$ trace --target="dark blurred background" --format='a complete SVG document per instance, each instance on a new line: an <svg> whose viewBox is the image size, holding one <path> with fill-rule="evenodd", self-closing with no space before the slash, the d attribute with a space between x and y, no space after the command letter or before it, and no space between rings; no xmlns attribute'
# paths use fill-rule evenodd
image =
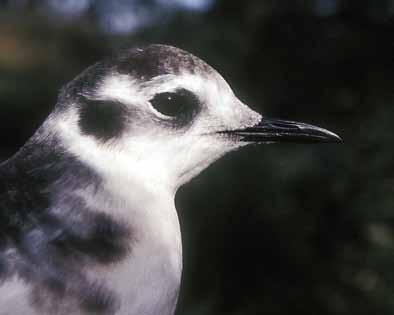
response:
<svg viewBox="0 0 394 315"><path fill-rule="evenodd" d="M1 107L0 160L9 157L24 143L51 110L60 87L89 65L121 48L155 42L175 45L195 53L217 69L230 83L239 97L253 108L268 115L317 124L339 133L345 140L344 145L273 145L247 148L222 159L181 190L176 199L184 237L184 278L177 315L265 314L394 314L394 93L394 0L251 0L245 1L211 0L0 0L0 103Z"/></svg>

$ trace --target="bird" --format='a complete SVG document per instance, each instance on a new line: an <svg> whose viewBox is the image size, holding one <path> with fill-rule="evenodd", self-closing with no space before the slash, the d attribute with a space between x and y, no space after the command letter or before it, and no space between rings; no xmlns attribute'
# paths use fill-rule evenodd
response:
<svg viewBox="0 0 394 315"><path fill-rule="evenodd" d="M89 67L62 88L52 111L33 135L15 155L0 164L0 314L39 315L91 314L108 315L173 315L176 309L182 273L182 242L179 222L174 200L177 190L225 154L250 144L285 142L318 143L341 142L341 138L328 130L309 124L265 117L250 108L236 97L228 83L213 67L187 51L168 45L152 44L123 50Z"/></svg>

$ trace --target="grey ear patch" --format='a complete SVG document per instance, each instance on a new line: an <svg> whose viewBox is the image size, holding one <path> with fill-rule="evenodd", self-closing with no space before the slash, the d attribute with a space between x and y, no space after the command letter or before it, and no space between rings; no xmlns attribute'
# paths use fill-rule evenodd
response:
<svg viewBox="0 0 394 315"><path fill-rule="evenodd" d="M123 104L116 101L90 100L85 98L80 106L79 113L79 126L82 133L92 136L104 142L112 139L120 137L125 129L129 114L128 108Z"/></svg>

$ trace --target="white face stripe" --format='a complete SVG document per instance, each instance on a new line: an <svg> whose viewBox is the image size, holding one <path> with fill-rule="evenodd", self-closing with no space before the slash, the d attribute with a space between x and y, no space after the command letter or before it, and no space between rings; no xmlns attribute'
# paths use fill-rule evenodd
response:
<svg viewBox="0 0 394 315"><path fill-rule="evenodd" d="M241 128L253 125L260 121L261 116L250 109L237 99L226 82L219 74L213 72L206 74L195 74L185 73L178 75L162 75L145 82L140 82L127 75L112 73L103 79L95 94L90 97L101 100L115 100L127 106L146 112L153 117L162 118L161 114L154 110L149 101L155 94L172 91L179 89L186 89L195 94L200 101L202 109L190 127L178 131L169 126L157 124L154 120L146 121L129 121L133 125L138 125L138 129L132 128L124 132L121 137L104 144L94 137L82 134L78 124L78 111L75 106L71 106L51 124L68 149L115 185L136 184L145 183L153 191L166 191L173 195L178 187L189 180L224 154L242 145L214 134L218 131ZM144 118L135 117L136 120Z"/></svg>
<svg viewBox="0 0 394 315"><path fill-rule="evenodd" d="M134 104L139 103L145 99L143 94L140 89L137 81L131 77L123 74L114 73L107 76L100 85L94 97L101 100L115 100L120 102L124 104L128 104L130 105Z"/></svg>
<svg viewBox="0 0 394 315"><path fill-rule="evenodd" d="M128 75L113 73L106 77L101 84L96 94L97 99L119 100L126 104L130 104L138 102L140 100L148 100L153 96L158 93L168 92L173 91L180 87L182 87L194 92L199 92L204 85L204 79L198 76L189 74L175 75L170 74L158 76L146 82L139 82Z"/></svg>
<svg viewBox="0 0 394 315"><path fill-rule="evenodd" d="M217 73L213 72L207 76L203 75L185 73L178 75L169 74L158 76L148 81L141 83L127 75L114 73L104 79L97 93L96 98L104 100L115 100L128 105L133 106L144 107L152 111L149 101L155 95L159 93L172 92L181 88L186 89L194 93L200 100L203 105L207 106L212 113L214 118L221 118L226 121L226 124L229 129L234 129L255 124L261 119L261 115L252 111L238 100L225 80Z"/></svg>

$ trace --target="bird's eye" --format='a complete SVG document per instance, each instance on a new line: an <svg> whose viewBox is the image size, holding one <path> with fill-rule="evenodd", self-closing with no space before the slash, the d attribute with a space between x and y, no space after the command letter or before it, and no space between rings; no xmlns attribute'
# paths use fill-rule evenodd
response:
<svg viewBox="0 0 394 315"><path fill-rule="evenodd" d="M198 110L199 105L199 101L197 97L191 92L185 89L181 89L174 92L168 92L156 94L150 101L150 102L155 109L162 114L170 117L177 120L187 121L192 119Z"/></svg>

